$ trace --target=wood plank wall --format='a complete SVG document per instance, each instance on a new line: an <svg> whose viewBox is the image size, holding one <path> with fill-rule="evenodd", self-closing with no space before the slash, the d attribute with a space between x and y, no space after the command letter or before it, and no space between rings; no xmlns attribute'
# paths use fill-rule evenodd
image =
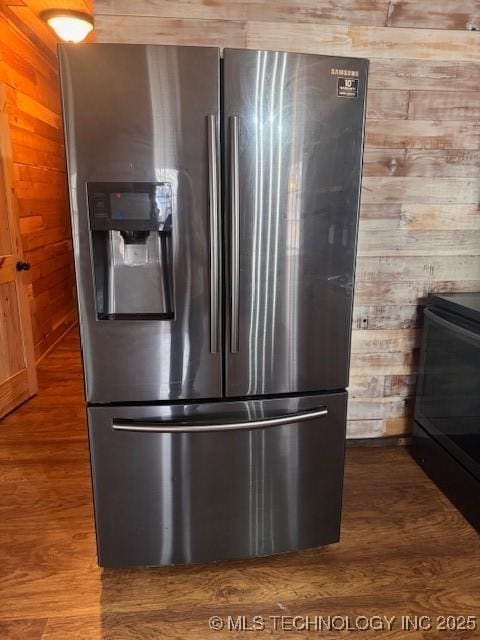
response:
<svg viewBox="0 0 480 640"><path fill-rule="evenodd" d="M349 412L349 437L367 437L402 434L409 431L419 346L420 307L429 291L470 291L480 289L480 32L480 2L474 0L179 0L95 0L95 18L97 42L136 42L276 49L312 53L366 57L371 61L354 319Z"/></svg>
<svg viewBox="0 0 480 640"><path fill-rule="evenodd" d="M32 266L27 275L36 359L38 360L76 320L76 305L74 295L74 276L64 154L63 137L60 109L59 83L55 53L56 41L53 35L31 7L19 0L11 3L5 2L0 6L0 81L5 83L14 164L13 169L14 189L17 200L24 257Z"/></svg>

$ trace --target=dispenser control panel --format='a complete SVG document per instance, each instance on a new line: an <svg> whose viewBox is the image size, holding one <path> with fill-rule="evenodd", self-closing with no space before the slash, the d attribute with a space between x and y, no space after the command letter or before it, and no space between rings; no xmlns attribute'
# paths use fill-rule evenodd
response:
<svg viewBox="0 0 480 640"><path fill-rule="evenodd" d="M172 192L170 182L136 182L100 183L88 182L87 188L90 223L92 230L147 231L152 230L161 231L171 227L172 205Z"/></svg>

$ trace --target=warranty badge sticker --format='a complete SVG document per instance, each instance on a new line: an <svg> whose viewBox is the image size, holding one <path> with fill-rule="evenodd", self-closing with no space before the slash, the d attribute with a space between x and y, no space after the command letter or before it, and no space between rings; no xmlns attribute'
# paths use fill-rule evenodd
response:
<svg viewBox="0 0 480 640"><path fill-rule="evenodd" d="M358 79L339 77L337 80L337 93L338 97L353 98L358 98Z"/></svg>

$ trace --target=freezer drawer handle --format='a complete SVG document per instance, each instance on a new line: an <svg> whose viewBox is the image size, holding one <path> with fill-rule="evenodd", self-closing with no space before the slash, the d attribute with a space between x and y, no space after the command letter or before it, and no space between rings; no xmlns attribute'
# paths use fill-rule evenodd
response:
<svg viewBox="0 0 480 640"><path fill-rule="evenodd" d="M214 432L223 431L246 430L277 426L307 421L327 416L328 410L325 406L317 409L269 418L262 418L257 420L233 422L215 421L204 422L200 421L196 422L182 422L150 420L150 419L139 420L131 419L113 419L112 426L113 430L118 431L133 431L157 433Z"/></svg>
<svg viewBox="0 0 480 640"><path fill-rule="evenodd" d="M426 308L424 311L424 315L430 320L446 329L470 339L476 341L480 341L480 334L457 325L454 323L437 315L437 314Z"/></svg>
<svg viewBox="0 0 480 640"><path fill-rule="evenodd" d="M218 353L219 345L219 324L218 320L219 314L219 245L218 238L219 234L218 201L218 170L216 116L213 114L207 116L208 134L208 164L209 186L209 229L210 251L210 353Z"/></svg>
<svg viewBox="0 0 480 640"><path fill-rule="evenodd" d="M230 116L230 186L231 238L231 308L230 339L230 351L236 354L239 350L239 262L240 258L239 201L239 120L238 116Z"/></svg>

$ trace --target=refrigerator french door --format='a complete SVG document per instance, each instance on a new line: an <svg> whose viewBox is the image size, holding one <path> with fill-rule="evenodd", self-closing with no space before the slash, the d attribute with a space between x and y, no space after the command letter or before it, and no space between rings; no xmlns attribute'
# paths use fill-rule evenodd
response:
<svg viewBox="0 0 480 640"><path fill-rule="evenodd" d="M222 397L222 386L219 210L218 206L219 50L203 48L89 44L77 47L61 46L60 56L70 194L87 401L91 403L116 403Z"/></svg>
<svg viewBox="0 0 480 640"><path fill-rule="evenodd" d="M226 190L230 246L228 279L230 311L227 315L226 372L226 395L231 396L257 395L342 389L347 386L356 239L366 73L366 61L267 51L225 50L223 95L227 169ZM338 95L347 79L351 82L350 96ZM346 79L334 73L350 73Z"/></svg>
<svg viewBox="0 0 480 640"><path fill-rule="evenodd" d="M258 51L220 50L211 48L140 45L62 45L60 60L70 193L88 415L99 563L104 566L184 563L262 555L328 543L339 540L351 319L367 68L365 60Z"/></svg>

